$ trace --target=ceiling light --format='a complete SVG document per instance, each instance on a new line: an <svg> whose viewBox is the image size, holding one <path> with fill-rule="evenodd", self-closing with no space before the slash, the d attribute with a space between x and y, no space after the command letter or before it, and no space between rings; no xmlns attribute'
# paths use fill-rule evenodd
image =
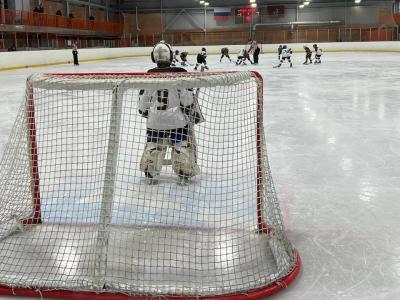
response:
<svg viewBox="0 0 400 300"><path fill-rule="evenodd" d="M308 6L310 3L310 1L305 1L304 4L306 6Z"/></svg>
<svg viewBox="0 0 400 300"><path fill-rule="evenodd" d="M304 4L300 4L302 5L299 5L299 8L304 8Z"/></svg>
<svg viewBox="0 0 400 300"><path fill-rule="evenodd" d="M257 1L255 0L249 0L250 3L255 3Z"/></svg>
<svg viewBox="0 0 400 300"><path fill-rule="evenodd" d="M361 3L361 0L355 0L356 5L357 4Z"/></svg>
<svg viewBox="0 0 400 300"><path fill-rule="evenodd" d="M257 4L256 3L252 3L250 6L253 8L256 8L257 6Z"/></svg>
<svg viewBox="0 0 400 300"><path fill-rule="evenodd" d="M207 2L204 3L205 6L209 6L209 3Z"/></svg>
<svg viewBox="0 0 400 300"><path fill-rule="evenodd" d="M200 0L200 4L204 4L206 2L202 0L201 2Z"/></svg>

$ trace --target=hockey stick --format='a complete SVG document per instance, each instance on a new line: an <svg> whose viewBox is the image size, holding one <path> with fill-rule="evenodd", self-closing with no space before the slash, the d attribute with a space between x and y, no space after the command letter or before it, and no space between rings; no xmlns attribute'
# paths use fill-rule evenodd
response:
<svg viewBox="0 0 400 300"><path fill-rule="evenodd" d="M183 62L186 64L182 64L182 61L181 64L183 66L194 66L194 64L191 64L191 63L187 61Z"/></svg>

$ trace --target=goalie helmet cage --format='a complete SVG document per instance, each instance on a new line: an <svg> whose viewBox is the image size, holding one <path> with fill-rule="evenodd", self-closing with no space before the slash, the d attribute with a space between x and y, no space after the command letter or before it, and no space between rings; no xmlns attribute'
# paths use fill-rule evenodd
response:
<svg viewBox="0 0 400 300"><path fill-rule="evenodd" d="M261 76L255 72L225 72L221 73L110 73L44 74L32 75L27 81L26 95L4 151L0 167L0 294L26 296L120 299L126 298L143 299L157 298L184 299L255 299L270 295L286 287L299 274L300 257L285 234L280 211L269 167L263 129L263 85ZM149 185L138 165L146 142L146 121L138 112L138 99L140 90L156 91L161 89L193 89L193 95L201 109L206 122L194 125L198 164L201 172L186 185L177 184L178 180L170 165L164 165L156 185Z"/></svg>

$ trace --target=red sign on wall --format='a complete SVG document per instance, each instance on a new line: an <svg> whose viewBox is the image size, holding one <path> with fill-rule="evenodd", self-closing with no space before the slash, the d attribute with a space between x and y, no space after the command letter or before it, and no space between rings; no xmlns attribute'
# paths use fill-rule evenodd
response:
<svg viewBox="0 0 400 300"><path fill-rule="evenodd" d="M285 14L285 6L283 5L269 5L271 6L267 6L268 14L270 17L277 18L283 17Z"/></svg>
<svg viewBox="0 0 400 300"><path fill-rule="evenodd" d="M245 17L245 21L248 23L250 22L252 17L259 16L259 12L255 9L249 6L245 8L236 9L235 12L235 14L236 16Z"/></svg>

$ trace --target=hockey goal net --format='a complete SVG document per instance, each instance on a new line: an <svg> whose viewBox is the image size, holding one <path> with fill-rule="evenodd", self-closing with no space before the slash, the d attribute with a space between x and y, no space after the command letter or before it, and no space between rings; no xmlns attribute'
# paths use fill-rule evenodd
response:
<svg viewBox="0 0 400 300"><path fill-rule="evenodd" d="M27 80L26 95L4 151L0 172L0 293L31 296L72 297L95 295L99 297L167 297L194 298L211 297L232 299L265 297L281 289L291 282L299 271L300 259L284 232L281 215L268 164L263 131L263 93L262 78L254 72L221 73L141 74L136 73L68 74L47 74L33 75ZM172 150L166 153L164 164L156 184L149 184L139 166L146 142L146 120L138 112L138 98L141 90L191 89L206 121L192 126L196 137L196 156L200 172L185 185L180 184L168 161Z"/></svg>

